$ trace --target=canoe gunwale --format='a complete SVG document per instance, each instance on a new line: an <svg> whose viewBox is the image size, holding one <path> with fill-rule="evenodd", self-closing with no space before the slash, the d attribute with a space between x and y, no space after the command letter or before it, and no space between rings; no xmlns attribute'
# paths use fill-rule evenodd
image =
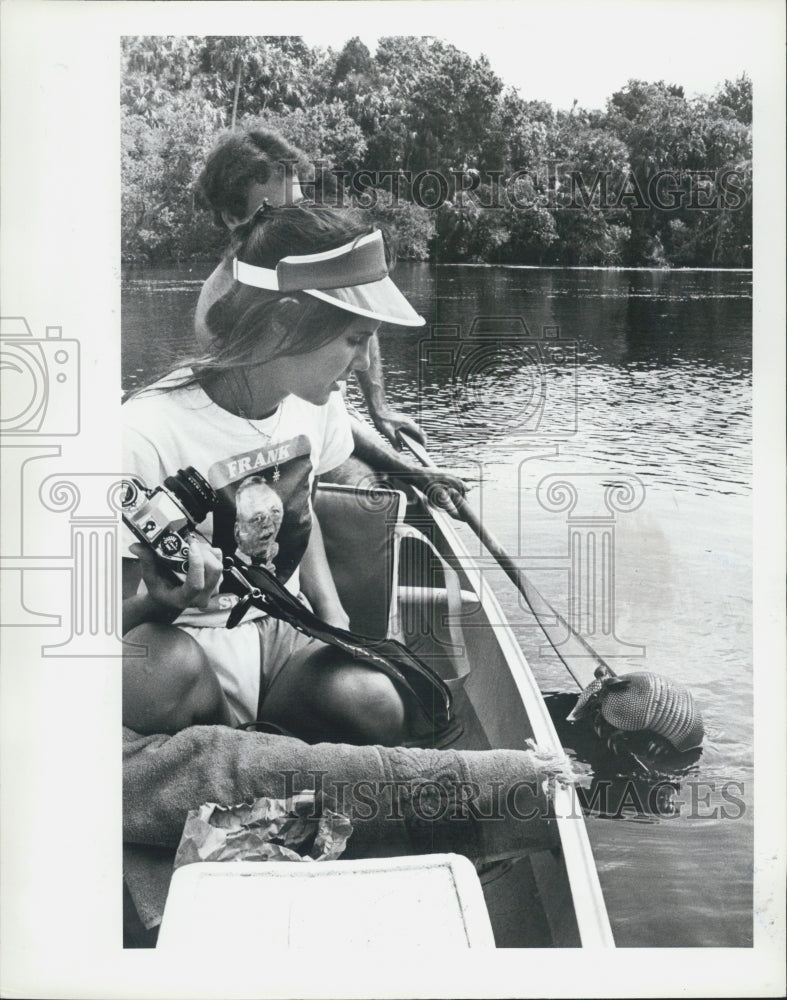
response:
<svg viewBox="0 0 787 1000"><path fill-rule="evenodd" d="M505 624L495 626L493 630L530 723L536 743L548 749L563 750L542 695L523 652L516 639L495 595L455 528L449 514L430 505L422 493L412 488L420 507L430 516L456 561L469 580L488 621ZM556 822L582 947L597 948L614 948L615 944L583 816L573 789L556 784L554 799Z"/></svg>

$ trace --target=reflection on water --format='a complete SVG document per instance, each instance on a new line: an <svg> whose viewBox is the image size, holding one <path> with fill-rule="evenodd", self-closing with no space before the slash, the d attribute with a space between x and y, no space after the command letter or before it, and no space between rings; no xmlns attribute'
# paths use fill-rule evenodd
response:
<svg viewBox="0 0 787 1000"><path fill-rule="evenodd" d="M432 455L478 481L471 500L506 547L522 556L523 566L547 599L565 615L567 575L566 515L549 515L533 501L535 487L525 472L544 454L558 468L612 482L636 476L646 489L644 504L616 520L614 595L617 634L645 653L613 662L616 672L650 669L691 686L708 730L701 754L684 775L670 775L686 804L672 816L645 811L611 819L592 809L587 824L616 938L620 945L746 946L752 939L751 483L751 273L576 270L402 264L393 275L418 310L439 331L381 328L388 398L427 429ZM123 389L142 385L192 347L192 313L208 267L129 272L123 283ZM519 596L494 572L489 577L543 690L566 746L620 797L629 778L644 803L653 782L593 744L592 735L564 723L577 689L539 633L525 626ZM745 807L733 818L718 809L731 781ZM362 406L359 388L351 382L349 396Z"/></svg>
<svg viewBox="0 0 787 1000"><path fill-rule="evenodd" d="M586 456L593 455L680 490L748 492L750 475L751 393L751 277L749 273L691 273L442 268L436 274L410 267L405 282L421 313L455 329L455 339L470 337L473 317L521 315L528 327L517 346L510 335L487 344L489 358L471 379L434 366L415 374L406 359L414 357L417 334L390 333L382 345L396 366L388 377L397 399L406 401L412 413L418 412L433 441L447 447L454 460L473 459L480 447L498 446L500 461L518 461L523 450L548 438ZM531 400L539 379L545 398L539 424L533 422ZM516 347L528 343L532 344L529 357Z"/></svg>

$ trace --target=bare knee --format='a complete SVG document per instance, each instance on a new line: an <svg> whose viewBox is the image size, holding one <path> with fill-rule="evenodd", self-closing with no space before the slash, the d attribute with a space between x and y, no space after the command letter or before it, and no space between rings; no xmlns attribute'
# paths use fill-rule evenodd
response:
<svg viewBox="0 0 787 1000"><path fill-rule="evenodd" d="M161 733L170 734L197 723L223 721L224 701L218 680L199 644L189 635L176 627L147 623L134 628L123 637L128 645L123 662L123 724L143 734Z"/></svg>
<svg viewBox="0 0 787 1000"><path fill-rule="evenodd" d="M323 696L326 709L334 712L338 722L347 729L347 741L362 744L394 745L403 739L405 728L405 708L402 699L391 680L385 675L370 668L353 666L336 672L327 683Z"/></svg>
<svg viewBox="0 0 787 1000"><path fill-rule="evenodd" d="M405 734L406 711L401 697L392 681L384 673L348 660L330 646L295 654L266 694L261 709L262 718L280 725L308 742L340 742L361 745L379 744L391 746L401 742Z"/></svg>

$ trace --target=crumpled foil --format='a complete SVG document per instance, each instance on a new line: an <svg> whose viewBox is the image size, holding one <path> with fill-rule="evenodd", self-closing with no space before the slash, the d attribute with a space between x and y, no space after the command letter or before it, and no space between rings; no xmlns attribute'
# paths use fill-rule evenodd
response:
<svg viewBox="0 0 787 1000"><path fill-rule="evenodd" d="M341 855L352 832L352 825L345 815L326 809L316 811L314 792L304 792L287 799L259 798L250 803L243 803L228 807L213 803L206 803L188 813L174 863L174 868L201 861L332 861Z"/></svg>

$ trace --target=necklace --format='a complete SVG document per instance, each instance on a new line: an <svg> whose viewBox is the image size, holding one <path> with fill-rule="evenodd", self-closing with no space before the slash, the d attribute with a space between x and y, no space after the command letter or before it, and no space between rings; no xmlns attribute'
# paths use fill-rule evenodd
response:
<svg viewBox="0 0 787 1000"><path fill-rule="evenodd" d="M283 402L278 405L278 416L275 425L270 432L264 431L253 423L246 413L245 409L238 407L238 414L249 426L253 430L265 439L266 448L277 433L281 420L283 409ZM274 466L274 470L272 476L272 481L277 484L281 477L278 460L277 458Z"/></svg>

